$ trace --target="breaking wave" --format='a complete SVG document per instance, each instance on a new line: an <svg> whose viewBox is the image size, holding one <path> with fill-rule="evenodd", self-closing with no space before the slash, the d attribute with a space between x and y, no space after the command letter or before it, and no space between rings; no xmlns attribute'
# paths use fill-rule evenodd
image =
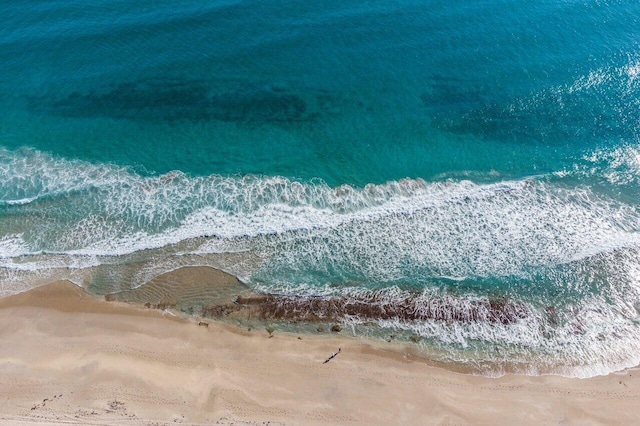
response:
<svg viewBox="0 0 640 426"><path fill-rule="evenodd" d="M482 184L448 178L435 183L410 178L378 185L330 187L320 180L303 182L281 177L249 176L189 176L180 172L148 177L128 168L60 159L35 150L0 151L0 295L14 294L56 278L68 278L100 295L135 288L158 275L185 265L209 265L233 273L259 292L280 295L282 316L295 309L330 311L345 323L370 323L418 335L430 346L440 349L443 360L476 365L483 373L492 374L510 362L516 371L534 373L552 372L584 377L640 363L640 336L636 323L640 293L640 210L626 196L582 182L596 174L625 190L636 178L638 147L630 145L616 150L590 152L573 168L549 175Z"/></svg>

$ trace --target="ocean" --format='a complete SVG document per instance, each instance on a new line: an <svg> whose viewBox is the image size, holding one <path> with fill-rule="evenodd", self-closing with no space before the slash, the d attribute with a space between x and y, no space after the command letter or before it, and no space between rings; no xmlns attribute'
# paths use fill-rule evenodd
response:
<svg viewBox="0 0 640 426"><path fill-rule="evenodd" d="M474 368L482 375L507 371L589 377L640 364L640 2L619 0L355 1L232 1L97 0L89 2L23 0L0 5L0 297L15 294L57 279L68 279L97 295L136 289L158 275L186 266L212 266L235 275L255 291L288 296L354 298L388 306L410 300L413 312L440 309L443 314L408 317L384 315L374 321L382 329L414 334L435 360ZM483 308L509 305L518 311L507 320L490 320ZM346 325L365 321L353 315L343 319Z"/></svg>

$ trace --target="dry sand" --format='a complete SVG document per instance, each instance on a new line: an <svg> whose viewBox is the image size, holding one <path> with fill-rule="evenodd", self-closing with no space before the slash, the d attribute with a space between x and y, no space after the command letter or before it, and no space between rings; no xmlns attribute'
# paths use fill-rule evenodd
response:
<svg viewBox="0 0 640 426"><path fill-rule="evenodd" d="M30 424L272 424L640 424L640 370L634 369L603 377L580 380L553 376L533 377L510 375L495 379L459 374L428 365L405 353L402 345L389 346L382 343L330 336L298 336L275 332L273 339L263 330L246 331L213 321L206 327L168 314L93 297L69 282L59 282L0 300L0 423L13 425ZM322 362L340 347L342 351L327 364Z"/></svg>

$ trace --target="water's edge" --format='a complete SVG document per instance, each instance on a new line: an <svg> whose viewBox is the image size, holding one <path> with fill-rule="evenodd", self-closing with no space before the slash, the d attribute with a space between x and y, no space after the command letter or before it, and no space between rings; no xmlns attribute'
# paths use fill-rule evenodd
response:
<svg viewBox="0 0 640 426"><path fill-rule="evenodd" d="M502 299L490 300L484 304L480 303L470 312L461 310L455 300L434 299L430 310L419 312L409 299L403 304L390 305L383 299L350 299L342 297L293 296L255 291L232 275L209 266L186 266L159 275L141 286L134 289L105 294L98 294L77 284L89 295L111 302L123 302L143 309L167 311L200 326L208 327L208 321L222 322L247 332L285 333L306 336L335 336L358 339L389 351L409 355L426 364L458 373L491 377L500 377L506 374L539 375L557 375L567 377L581 377L568 373L565 365L535 365L534 359L529 366L519 362L487 362L469 363L467 359L443 361L447 354L430 344L427 339L409 330L381 326L379 321L394 317L401 317L406 321L470 322L512 324L527 317L526 307L512 301ZM594 374L588 377L610 374L636 365L630 365L604 374Z"/></svg>

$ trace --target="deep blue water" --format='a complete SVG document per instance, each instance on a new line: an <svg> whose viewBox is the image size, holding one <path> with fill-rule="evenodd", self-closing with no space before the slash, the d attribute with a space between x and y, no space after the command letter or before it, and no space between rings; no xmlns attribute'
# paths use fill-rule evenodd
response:
<svg viewBox="0 0 640 426"><path fill-rule="evenodd" d="M520 371L589 376L639 363L640 253L640 3L629 1L332 1L94 1L89 4L68 1L0 1L0 295L8 295L63 276L100 294L136 286L159 274L185 265L209 265L232 272L256 289L295 294L326 295L381 291L388 297L450 297L462 307L481 299L513 300L526 306L530 316L515 324L385 321L383 325L420 334L449 361L496 366L515 364Z"/></svg>

